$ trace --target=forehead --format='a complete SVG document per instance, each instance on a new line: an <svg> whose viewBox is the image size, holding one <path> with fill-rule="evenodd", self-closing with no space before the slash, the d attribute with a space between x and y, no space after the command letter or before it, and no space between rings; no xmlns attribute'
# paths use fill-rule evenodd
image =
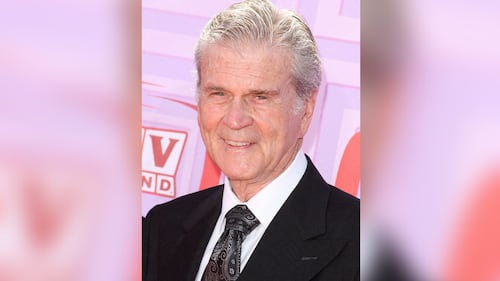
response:
<svg viewBox="0 0 500 281"><path fill-rule="evenodd" d="M280 87L290 82L291 64L291 56L288 50L261 45L252 44L233 46L217 44L208 45L203 54L200 61L200 83L202 87L211 86L219 86L226 87L230 86L239 87L251 87L256 86L263 87Z"/></svg>

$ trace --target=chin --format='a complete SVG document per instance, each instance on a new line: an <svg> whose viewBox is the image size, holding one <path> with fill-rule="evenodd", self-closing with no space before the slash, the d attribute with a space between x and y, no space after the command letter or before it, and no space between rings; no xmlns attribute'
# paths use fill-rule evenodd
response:
<svg viewBox="0 0 500 281"><path fill-rule="evenodd" d="M227 178L228 178L232 181L247 181L256 178L256 175L253 173L249 173L249 171L247 170L238 170L232 169L225 172L223 171Z"/></svg>
<svg viewBox="0 0 500 281"><path fill-rule="evenodd" d="M253 174L256 172L251 172L255 169L255 164L250 161L248 156L242 157L239 155L224 154L216 160L216 162L223 171L227 171L227 174L240 175L240 176L249 174Z"/></svg>

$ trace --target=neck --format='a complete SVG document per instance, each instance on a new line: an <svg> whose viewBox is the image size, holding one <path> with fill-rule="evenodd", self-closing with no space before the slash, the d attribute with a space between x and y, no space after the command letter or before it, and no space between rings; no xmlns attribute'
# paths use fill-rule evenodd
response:
<svg viewBox="0 0 500 281"><path fill-rule="evenodd" d="M268 176L263 179L256 180L252 181L246 180L239 180L229 179L233 192L241 202L246 202L252 198L256 194L279 176L291 165L300 149L300 141L292 150L292 153L282 159L282 163L275 168Z"/></svg>

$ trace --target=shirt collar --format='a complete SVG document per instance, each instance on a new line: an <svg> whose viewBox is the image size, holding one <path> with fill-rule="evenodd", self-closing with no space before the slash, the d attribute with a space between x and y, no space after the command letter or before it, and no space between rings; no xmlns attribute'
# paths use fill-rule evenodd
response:
<svg viewBox="0 0 500 281"><path fill-rule="evenodd" d="M257 218L261 224L267 227L296 186L305 172L307 165L307 161L304 153L300 150L295 157L295 158L288 168L275 179L256 194L251 199L246 202L241 202L233 192L230 182L227 177L225 179L221 215L225 216L228 211L236 205L241 204L247 205L248 207Z"/></svg>

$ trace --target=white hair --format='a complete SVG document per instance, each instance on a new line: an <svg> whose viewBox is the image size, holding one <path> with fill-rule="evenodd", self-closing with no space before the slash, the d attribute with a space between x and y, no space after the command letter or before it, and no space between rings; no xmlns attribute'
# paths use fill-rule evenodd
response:
<svg viewBox="0 0 500 281"><path fill-rule="evenodd" d="M298 99L295 108L296 112L303 107L305 99L320 87L321 79L321 63L315 40L304 19L299 15L292 11L284 9L280 10L267 0L249 0L234 4L211 19L202 31L195 52L195 59L198 72L198 79L197 86L200 87L200 63L204 50L209 44L220 43L229 43L244 46L249 42L254 42L260 44L266 44L270 47L278 47L289 51L292 56L292 65L290 73Z"/></svg>

